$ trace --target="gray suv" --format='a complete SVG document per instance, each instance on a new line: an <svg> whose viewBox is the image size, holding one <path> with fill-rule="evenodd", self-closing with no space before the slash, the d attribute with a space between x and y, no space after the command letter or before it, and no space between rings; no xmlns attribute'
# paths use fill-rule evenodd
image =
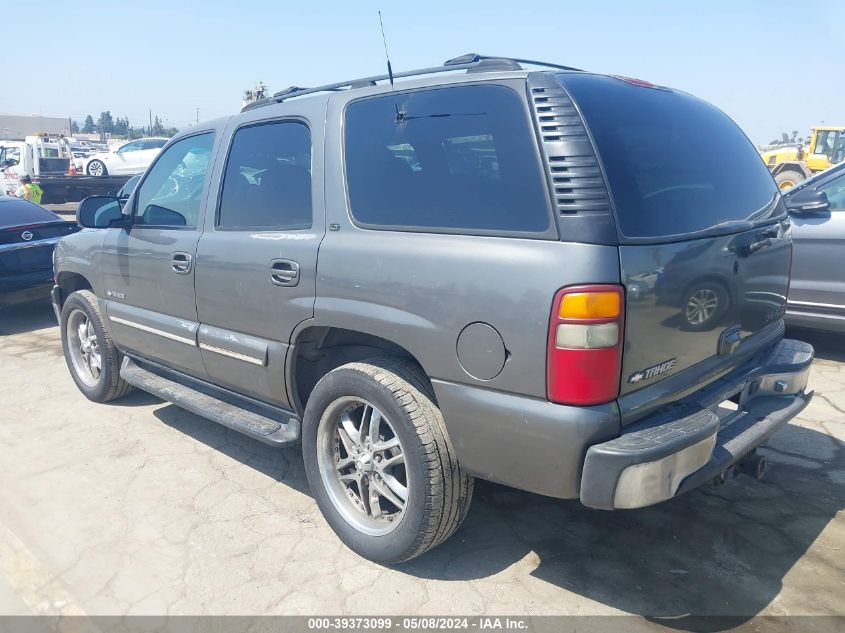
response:
<svg viewBox="0 0 845 633"><path fill-rule="evenodd" d="M347 545L366 558L390 564L415 557L450 537L467 514L476 477L602 509L635 508L657 503L739 471L761 476L765 462L754 449L805 407L812 346L782 337L791 252L790 221L772 177L747 138L723 112L689 95L628 77L604 76L552 64L468 55L431 68L307 89L293 88L245 107L241 114L191 127L168 143L126 201L101 196L83 201L77 219L87 230L61 240L56 251L54 301L69 371L83 394L97 402L115 400L135 386L272 446L301 445L310 489L330 525Z"/></svg>

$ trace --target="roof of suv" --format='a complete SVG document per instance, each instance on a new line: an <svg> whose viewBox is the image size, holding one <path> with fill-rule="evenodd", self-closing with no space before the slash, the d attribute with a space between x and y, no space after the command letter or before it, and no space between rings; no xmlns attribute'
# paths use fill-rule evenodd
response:
<svg viewBox="0 0 845 633"><path fill-rule="evenodd" d="M409 79L400 83L401 88L410 88L448 83L471 81L466 75L484 74L485 79L525 78L529 71L523 69L522 64L554 69L561 71L572 71L581 72L580 69L552 63L515 58L484 56L472 53L446 61L440 66L393 73L390 69L388 74L359 78L311 88L292 86L276 93L270 97L248 104L241 111L243 112L281 102L288 99L320 94L326 97L332 93L371 88L361 94L371 95L390 92L393 88L395 79ZM440 73L452 73L451 77L433 76ZM458 79L455 79L457 71L465 71L466 74L457 75Z"/></svg>

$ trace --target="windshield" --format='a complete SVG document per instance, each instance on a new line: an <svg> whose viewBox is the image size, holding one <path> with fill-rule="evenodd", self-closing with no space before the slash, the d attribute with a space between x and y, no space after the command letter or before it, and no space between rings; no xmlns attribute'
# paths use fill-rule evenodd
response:
<svg viewBox="0 0 845 633"><path fill-rule="evenodd" d="M590 130L605 169L613 198L620 232L628 238L656 238L697 232L729 222L760 218L761 211L767 211L778 192L772 177L756 150L735 123L718 109L689 95L666 89L638 86L616 78L592 75L565 74L558 76L578 105Z"/></svg>

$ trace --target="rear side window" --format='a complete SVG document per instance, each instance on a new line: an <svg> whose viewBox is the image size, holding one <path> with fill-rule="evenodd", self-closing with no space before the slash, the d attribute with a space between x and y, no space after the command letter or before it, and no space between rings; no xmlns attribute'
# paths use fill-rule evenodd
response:
<svg viewBox="0 0 845 633"><path fill-rule="evenodd" d="M311 143L309 130L303 123L292 121L280 121L241 128L235 133L226 166L218 218L218 228L269 228L278 230L287 229L310 228L312 223L311 178Z"/></svg>
<svg viewBox="0 0 845 633"><path fill-rule="evenodd" d="M352 215L357 222L374 227L462 232L495 231L541 233L549 228L550 214L534 136L522 99L507 87L486 85L433 89L380 97L353 102L347 107L345 126L345 155L348 192ZM397 118L397 107L403 115Z"/></svg>
<svg viewBox="0 0 845 633"><path fill-rule="evenodd" d="M31 202L12 197L0 196L0 229L35 223L60 221L61 218L44 208Z"/></svg>
<svg viewBox="0 0 845 633"><path fill-rule="evenodd" d="M718 109L696 98L674 91L632 85L620 79L590 75L567 74L559 77L582 111L605 169L614 201L619 229L624 236L636 238L656 238L704 230L724 222L755 217L772 203L777 189L767 168L756 150L735 123Z"/></svg>

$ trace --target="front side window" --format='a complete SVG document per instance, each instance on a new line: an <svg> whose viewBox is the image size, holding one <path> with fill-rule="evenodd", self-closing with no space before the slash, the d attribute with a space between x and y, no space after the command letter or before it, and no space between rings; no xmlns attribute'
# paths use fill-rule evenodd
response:
<svg viewBox="0 0 845 633"><path fill-rule="evenodd" d="M20 163L20 150L16 147L4 147L0 153L0 166L14 166Z"/></svg>
<svg viewBox="0 0 845 633"><path fill-rule="evenodd" d="M825 130L817 132L816 144L813 153L817 155L825 155L832 158L837 144L838 131L833 130Z"/></svg>
<svg viewBox="0 0 845 633"><path fill-rule="evenodd" d="M175 143L162 153L148 172L136 196L136 211L134 225L177 227L195 227L197 223L202 194L207 175L214 135L210 132L185 138Z"/></svg>
<svg viewBox="0 0 845 633"><path fill-rule="evenodd" d="M378 228L400 228L457 232L494 231L540 233L549 229L550 217L544 180L540 170L535 138L521 96L505 86L481 85L424 90L362 100L350 104L346 109L345 158L349 203L354 220Z"/></svg>
<svg viewBox="0 0 845 633"><path fill-rule="evenodd" d="M309 130L302 122L282 121L243 127L235 132L226 166L218 218L218 227L231 229L242 228L261 228L279 230L310 228L312 223L311 180L311 143Z"/></svg>
<svg viewBox="0 0 845 633"><path fill-rule="evenodd" d="M818 190L825 192L832 209L845 209L845 173L818 187Z"/></svg>

